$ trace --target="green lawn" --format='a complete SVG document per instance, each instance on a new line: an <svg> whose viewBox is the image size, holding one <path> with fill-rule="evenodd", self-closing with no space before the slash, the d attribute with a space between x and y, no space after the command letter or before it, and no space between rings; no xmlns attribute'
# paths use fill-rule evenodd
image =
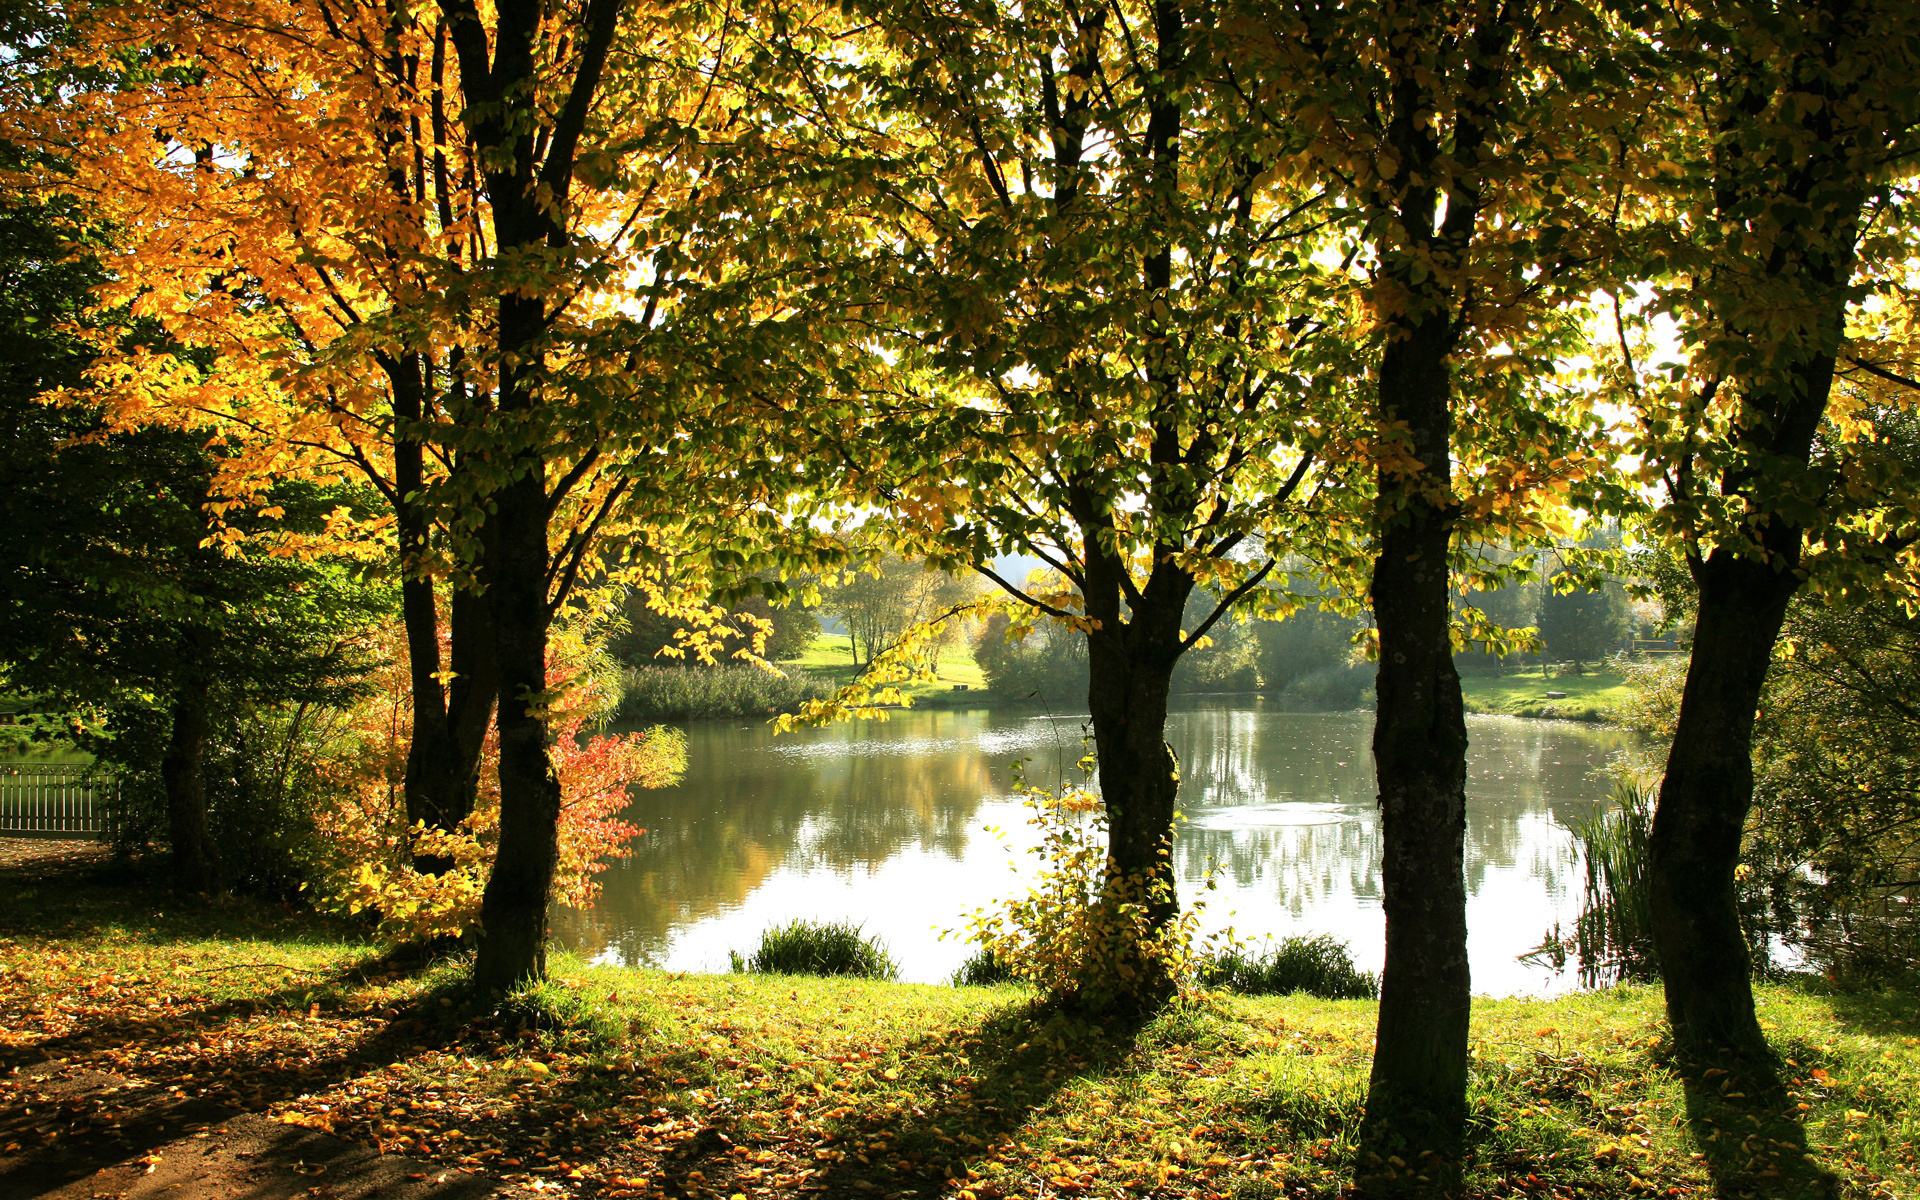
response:
<svg viewBox="0 0 1920 1200"><path fill-rule="evenodd" d="M986 686L984 674L974 659L971 646L962 639L945 647L938 662L935 679L917 679L899 684L899 690L919 704L938 698L944 701L955 695L959 686L963 684L968 692L983 693ZM823 633L818 635L800 657L790 663L813 675L842 684L852 681L859 672L854 663L849 640L845 635Z"/></svg>
<svg viewBox="0 0 1920 1200"><path fill-rule="evenodd" d="M106 867L39 875L0 867L0 1067L45 1063L58 1072L112 1071L133 1081L112 1103L198 1098L325 1130L363 1145L583 1199L919 1195L953 1200L1332 1199L1360 1169L1417 1172L1417 1163L1359 1163L1356 1142L1377 1012L1374 1001L1212 994L1135 1026L1091 1023L1038 1006L1022 987L963 988L780 976L694 975L587 965L556 954L553 982L501 1004L475 1005L463 991L464 961L379 951L350 927L243 900L188 906ZM1920 1041L1912 992L1832 992L1814 984L1756 987L1760 1018L1782 1062L1778 1089L1674 1056L1656 987L1625 987L1553 998L1478 999L1473 1003L1467 1195L1625 1200L1667 1196L1877 1199L1920 1195ZM54 1153L82 1105L48 1090L60 1076L11 1075L8 1105L26 1105L41 1127L0 1152Z"/></svg>
<svg viewBox="0 0 1920 1200"><path fill-rule="evenodd" d="M1577 676L1556 675L1543 679L1538 672L1503 676L1466 675L1461 678L1466 707L1469 712L1594 721L1614 720L1629 695L1629 687L1620 673L1598 671ZM1547 692L1565 692L1564 698L1549 699Z"/></svg>

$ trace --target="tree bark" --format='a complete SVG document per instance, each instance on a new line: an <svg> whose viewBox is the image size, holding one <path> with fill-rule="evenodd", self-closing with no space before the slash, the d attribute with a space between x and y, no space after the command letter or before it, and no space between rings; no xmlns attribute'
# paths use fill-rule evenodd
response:
<svg viewBox="0 0 1920 1200"><path fill-rule="evenodd" d="M1451 275L1467 263L1482 200L1476 176L1455 174L1444 197L1435 183L1438 161L1474 162L1487 141L1490 115L1503 81L1497 66L1512 30L1491 16L1465 45L1473 57L1460 67L1473 103L1461 105L1443 151L1424 55L1447 41L1409 7L1386 101L1386 141L1397 151L1392 231L1380 241L1375 285L1387 320L1378 383L1378 428L1383 439L1402 439L1412 464L1383 462L1377 472L1377 554L1370 590L1379 641L1374 752L1383 837L1382 887L1387 937L1377 1029L1356 1181L1367 1195L1407 1190L1407 1173L1426 1183L1413 1191L1447 1192L1457 1183L1464 1144L1471 984L1468 959L1464 862L1467 737L1460 683L1452 661L1449 551L1460 512L1451 492L1452 358L1462 320ZM1399 1173L1386 1161L1396 1155L1409 1166Z"/></svg>
<svg viewBox="0 0 1920 1200"><path fill-rule="evenodd" d="M408 655L412 715L409 748L403 783L408 825L447 829L445 817L453 802L452 748L447 734L447 706L442 674L438 615L434 583L428 571L430 524L421 500L425 481L423 444L419 437L426 383L420 354L381 358L391 389L395 427L393 498L402 574L401 608Z"/></svg>
<svg viewBox="0 0 1920 1200"><path fill-rule="evenodd" d="M545 709L547 636L551 620L548 531L557 497L547 491L547 459L537 420L549 331L545 289L528 287L498 295L496 431L504 437L506 483L490 493L492 536L483 573L499 683L500 832L493 870L483 896L474 982L481 994L495 995L544 976L547 921L557 854L560 789L550 758ZM497 256L508 261L569 245L565 216L577 151L614 37L623 0L588 0L578 23L579 46L564 101L550 124L532 107L538 68L535 50L548 14L540 0L497 0L491 45L474 0L440 0L460 63L468 130L492 164L485 175Z"/></svg>
<svg viewBox="0 0 1920 1200"><path fill-rule="evenodd" d="M172 702L170 739L160 767L167 800L173 892L181 896L210 896L218 890L218 858L210 838L203 771L204 754L210 737L209 688L205 678L190 678L177 688Z"/></svg>
<svg viewBox="0 0 1920 1200"><path fill-rule="evenodd" d="M1382 875L1386 946L1376 1038L1362 1150L1383 1159L1394 1153L1431 1176L1458 1160L1464 1126L1470 1003L1464 863L1467 734L1460 685L1451 657L1448 551L1456 514L1450 500L1435 504L1433 495L1449 496L1450 381L1447 360L1450 337L1444 317L1434 317L1399 331L1384 352L1380 378L1382 417L1405 423L1426 474L1413 481L1381 471L1382 503L1404 502L1399 511L1384 511L1371 592L1379 638L1376 721L1373 742L1384 845ZM1416 1161L1429 1152L1443 1156L1439 1163Z"/></svg>
<svg viewBox="0 0 1920 1200"><path fill-rule="evenodd" d="M1149 932L1163 930L1179 913L1171 855L1174 817L1179 782L1177 761L1165 738L1171 675L1180 652L1179 623L1185 596L1168 621L1166 613L1134 610L1126 627L1089 635L1089 705L1102 801L1108 820L1109 852L1105 904L1144 904ZM1173 981L1158 961L1137 955L1132 963L1134 987L1113 999L1121 1009L1142 1012L1155 1008L1172 993ZM1170 623L1172 638L1163 636Z"/></svg>
<svg viewBox="0 0 1920 1200"><path fill-rule="evenodd" d="M1715 386L1738 393L1737 421L1718 490L1745 519L1704 555L1689 556L1699 596L1694 646L1650 836L1650 885L1654 936L1674 1038L1683 1055L1696 1060L1733 1056L1769 1072L1771 1055L1753 1009L1750 952L1738 918L1735 873L1753 792L1752 733L1764 678L1790 600L1803 582L1804 514L1822 509L1834 485L1813 475L1815 441L1827 407L1842 345L1870 172L1881 159L1873 102L1860 93L1881 84L1861 64L1862 46L1873 43L1877 6L1842 2L1800 10L1802 42L1784 71L1773 62L1779 48L1770 33L1747 58L1731 57L1718 84L1731 96L1714 161L1715 204L1724 221L1737 224L1752 214L1753 242L1769 248L1756 259L1743 243L1702 284L1710 339L1721 351L1706 358ZM1755 124L1756 118L1780 92L1810 93L1817 103L1787 105L1799 128ZM1784 296L1805 327L1779 320ZM1673 500L1695 506L1702 498L1679 488Z"/></svg>
<svg viewBox="0 0 1920 1200"><path fill-rule="evenodd" d="M458 588L451 594L449 666L454 675L449 686L447 719L455 784L452 807L445 814L453 826L471 814L477 797L481 759L499 691L499 675L493 627L488 599L473 588Z"/></svg>
<svg viewBox="0 0 1920 1200"><path fill-rule="evenodd" d="M524 474L495 495L499 538L486 572L500 683L498 718L501 810L498 849L482 902L480 946L474 973L475 985L483 994L497 994L545 975L547 921L558 854L559 784L548 754L550 738L544 715L545 669L548 623L546 579L548 559L548 509L541 456L530 453Z"/></svg>
<svg viewBox="0 0 1920 1200"><path fill-rule="evenodd" d="M1800 581L1792 570L1754 561L1722 547L1710 554L1699 570L1700 604L1692 656L1650 836L1650 881L1654 939L1664 980L1667 1013L1678 1045L1693 1055L1730 1053L1762 1062L1769 1053L1757 1020L1751 988L1749 948L1737 912L1735 873L1753 793L1751 738L1765 675L1790 600Z"/></svg>

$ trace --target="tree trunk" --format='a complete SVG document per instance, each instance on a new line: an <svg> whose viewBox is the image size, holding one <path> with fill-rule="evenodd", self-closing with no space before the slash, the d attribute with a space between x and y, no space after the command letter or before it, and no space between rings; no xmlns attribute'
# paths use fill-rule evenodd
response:
<svg viewBox="0 0 1920 1200"><path fill-rule="evenodd" d="M205 679L191 679L181 684L174 696L170 739L160 767L167 801L172 860L172 888L179 896L209 896L217 891L218 861L209 833L203 767L204 753L210 737L209 690Z"/></svg>
<svg viewBox="0 0 1920 1200"><path fill-rule="evenodd" d="M1715 155L1715 202L1725 222L1752 220L1753 237L1733 248L1722 278L1705 278L1710 336L1726 347L1709 369L1728 372L1720 387L1740 391L1731 462L1718 489L1745 516L1739 528L1690 564L1700 591L1695 641L1650 837L1650 885L1654 936L1675 1040L1683 1055L1696 1060L1734 1056L1770 1073L1771 1056L1754 1012L1748 946L1738 918L1734 875L1753 794L1752 733L1765 675L1789 602L1803 581L1804 513L1853 500L1813 473L1815 440L1829 401L1846 322L1870 174L1883 159L1874 101L1862 101L1861 90L1879 86L1871 70L1835 69L1875 41L1876 5L1810 5L1797 17L1811 17L1784 73L1775 75L1778 46L1771 33L1721 81L1744 90L1736 120L1750 120L1762 97L1783 92L1810 94L1817 103L1791 105L1798 130L1769 129L1759 141L1728 137ZM1752 258L1751 243L1767 247L1764 257ZM1779 317L1793 311L1803 327Z"/></svg>
<svg viewBox="0 0 1920 1200"><path fill-rule="evenodd" d="M1769 1053L1756 1016L1750 981L1750 957L1736 907L1735 873L1753 792L1751 738L1763 682L1786 610L1799 581L1796 575L1718 547L1699 570L1700 602L1693 651L1650 837L1650 880L1654 938L1665 984L1667 1013L1679 1046L1693 1054L1731 1052L1761 1060Z"/></svg>
<svg viewBox="0 0 1920 1200"><path fill-rule="evenodd" d="M481 758L499 690L499 676L492 619L486 597L469 587L455 590L450 599L450 637L449 666L454 675L448 689L448 724L455 785L452 806L446 814L453 826L471 814L477 797Z"/></svg>
<svg viewBox="0 0 1920 1200"><path fill-rule="evenodd" d="M1106 885L1108 903L1144 903L1150 930L1163 929L1179 912L1170 850L1178 784L1178 766L1165 737L1171 674L1178 652L1177 644L1142 653L1132 646L1131 627L1113 636L1092 635L1089 639L1089 704L1102 800L1108 820L1109 856ZM1172 981L1144 960L1134 965L1142 969L1134 995L1122 998L1122 1006L1143 1011L1163 1001L1171 992Z"/></svg>
<svg viewBox="0 0 1920 1200"><path fill-rule="evenodd" d="M448 708L443 684L438 617L432 579L410 575L402 583L401 604L408 654L412 714L409 750L405 768L404 787L408 824L450 829L449 814L456 808L454 756L448 725ZM405 522L400 536L406 538Z"/></svg>
<svg viewBox="0 0 1920 1200"><path fill-rule="evenodd" d="M558 857L557 830L561 800L559 783L549 757L549 733L544 715L548 628L549 507L543 455L537 447L523 447L515 456L513 480L494 494L498 538L490 548L485 572L500 690L498 713L500 798L499 840L492 872L483 897L474 983L483 994L498 994L544 976L547 921ZM533 345L541 315L538 300L514 298L501 302L501 345ZM528 409L535 403L531 388L509 371L501 389L502 415Z"/></svg>
<svg viewBox="0 0 1920 1200"><path fill-rule="evenodd" d="M492 490L484 572L499 688L500 831L493 869L483 897L474 984L482 994L495 995L544 976L548 910L557 860L560 788L548 754L546 654L550 618L548 533L556 497L547 491L547 453L538 416L549 326L545 288L519 284L498 294L495 346L499 354L494 432L503 436L504 484ZM473 0L440 0L460 63L468 129L489 163L486 184L497 256L508 263L533 262L570 244L565 220L576 155L614 38L623 0L591 0L566 22L579 39L563 101L550 123L534 102L539 66L535 49L547 22L560 15L538 0L496 0L492 45Z"/></svg>
<svg viewBox="0 0 1920 1200"><path fill-rule="evenodd" d="M1387 942L1376 1041L1362 1141L1363 1153L1383 1160L1393 1153L1435 1179L1457 1168L1464 1128L1470 1001L1464 868L1466 732L1460 683L1452 662L1448 554L1455 517L1449 496L1450 378L1447 360L1451 338L1444 315L1398 327L1384 352L1380 380L1382 422L1404 422L1425 472L1413 480L1381 470L1382 526L1371 591L1380 642L1374 747L1384 846L1382 882ZM1361 1171L1382 1164L1370 1156Z"/></svg>
<svg viewBox="0 0 1920 1200"><path fill-rule="evenodd" d="M410 739L403 784L408 826L449 829L448 813L456 807L453 751L448 732L448 713L443 679L435 586L428 569L430 525L420 496L425 483L424 448L418 433L423 416L426 382L424 359L417 353L381 358L391 389L395 427L394 450L394 506L402 574L401 605L408 657L411 704ZM437 874L451 865L441 858L415 857L415 868Z"/></svg>

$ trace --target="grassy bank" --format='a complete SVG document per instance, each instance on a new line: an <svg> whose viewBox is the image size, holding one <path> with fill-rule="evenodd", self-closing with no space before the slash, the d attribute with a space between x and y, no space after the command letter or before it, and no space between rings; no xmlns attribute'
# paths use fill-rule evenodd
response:
<svg viewBox="0 0 1920 1200"><path fill-rule="evenodd" d="M159 898L141 882L70 866L36 878L16 867L0 875L0 1070L57 1057L62 1071L106 1070L182 1095L268 1112L382 1149L481 1170L549 1193L615 1197L937 1195L976 1200L1038 1196L1331 1197L1350 1179L1374 1013L1372 1002L1215 997L1133 1029L1082 1023L1035 1011L1022 991L769 976L683 975L558 963L556 981L497 1010L473 1011L459 993L460 964L386 957L340 927L238 902L189 911ZM1731 1076L1684 1078L1666 1056L1657 993L1628 988L1555 1000L1480 1001L1474 1013L1473 1194L1491 1196L1814 1195L1826 1170L1845 1197L1915 1196L1919 1056L1908 995L1831 996L1767 987L1760 1000L1774 1042L1791 1060L1792 1093L1756 1108ZM16 1076L1 1084L14 1108L50 1103ZM36 1136L58 1137L66 1109L54 1108Z"/></svg>
<svg viewBox="0 0 1920 1200"><path fill-rule="evenodd" d="M916 707L954 706L971 707L986 704L985 676L974 659L971 646L961 640L943 647L933 679L917 679L897 685ZM838 687L852 682L861 672L854 662L849 639L844 635L822 633L817 636L802 656L790 664L811 677Z"/></svg>
<svg viewBox="0 0 1920 1200"><path fill-rule="evenodd" d="M1620 673L1594 672L1581 675L1553 675L1543 678L1537 671L1519 675L1464 675L1461 680L1467 712L1600 722L1613 720L1628 697L1628 685ZM1546 692L1565 692L1564 698L1549 699Z"/></svg>
<svg viewBox="0 0 1920 1200"><path fill-rule="evenodd" d="M804 701L831 696L831 686L790 666L780 675L746 663L714 666L668 666L650 665L626 668L621 672L622 698L616 717L624 722L637 724L658 721L771 716L776 713L796 711Z"/></svg>

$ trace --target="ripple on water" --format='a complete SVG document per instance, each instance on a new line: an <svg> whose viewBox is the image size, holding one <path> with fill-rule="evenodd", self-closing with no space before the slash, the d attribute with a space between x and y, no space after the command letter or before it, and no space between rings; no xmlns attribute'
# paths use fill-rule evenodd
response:
<svg viewBox="0 0 1920 1200"><path fill-rule="evenodd" d="M1358 821L1363 817L1348 807L1303 801L1272 804L1259 804L1202 810L1189 814L1187 824L1195 829L1229 831L1284 827L1323 826Z"/></svg>

